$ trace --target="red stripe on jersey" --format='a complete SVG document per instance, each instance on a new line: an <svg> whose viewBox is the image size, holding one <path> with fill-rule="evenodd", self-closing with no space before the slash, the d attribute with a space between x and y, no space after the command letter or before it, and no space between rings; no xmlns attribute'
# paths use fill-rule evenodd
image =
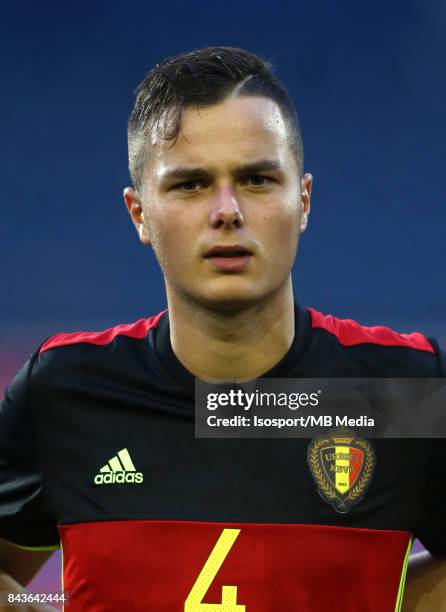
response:
<svg viewBox="0 0 446 612"><path fill-rule="evenodd" d="M340 319L336 318L331 315L325 315L309 307L306 309L311 313L312 327L323 329L335 336L343 346L352 346L367 343L375 344L385 346L406 347L428 352L435 353L434 349L425 336L419 332L415 332L408 334L399 333L387 327L381 326L364 326L353 320L349 319Z"/></svg>
<svg viewBox="0 0 446 612"><path fill-rule="evenodd" d="M47 340L40 348L39 353L42 353L52 348L81 343L87 343L97 345L105 345L113 341L116 337L121 335L137 339L143 339L149 330L157 326L162 316L167 310L167 309L147 319L141 319L133 323L120 325L98 332L83 332L63 333L57 334Z"/></svg>
<svg viewBox="0 0 446 612"><path fill-rule="evenodd" d="M144 610L160 612L177 612L200 609L200 603L222 604L222 587L231 587L231 605L220 609L236 610L235 605L244 606L247 612L305 611L314 612L337 610L344 612L394 612L405 557L411 534L403 531L363 529L318 525L227 523L172 521L123 520L60 525L59 530L63 548L64 589L69 593L69 612L115 612L119 610Z"/></svg>
<svg viewBox="0 0 446 612"><path fill-rule="evenodd" d="M350 466L352 470L349 475L349 484L351 488L358 477L363 464L363 460L364 454L361 450L353 447L349 447L349 453L352 457L356 457L357 461L350 461Z"/></svg>

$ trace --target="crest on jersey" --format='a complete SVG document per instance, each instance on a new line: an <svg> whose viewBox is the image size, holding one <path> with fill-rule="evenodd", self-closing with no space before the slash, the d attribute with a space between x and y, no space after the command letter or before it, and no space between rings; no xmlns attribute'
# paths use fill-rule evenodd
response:
<svg viewBox="0 0 446 612"><path fill-rule="evenodd" d="M308 446L307 455L307 461L319 492L323 499L334 507L337 512L344 513L348 512L352 505L359 503L363 498L373 476L376 463L375 452L369 441L360 437L353 431L347 428L338 428L330 431L313 439Z"/></svg>

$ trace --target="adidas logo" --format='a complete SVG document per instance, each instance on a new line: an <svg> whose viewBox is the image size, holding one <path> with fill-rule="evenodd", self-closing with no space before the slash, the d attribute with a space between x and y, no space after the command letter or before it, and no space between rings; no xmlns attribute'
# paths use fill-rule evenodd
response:
<svg viewBox="0 0 446 612"><path fill-rule="evenodd" d="M94 479L94 483L97 485L120 483L143 483L143 472L137 472L128 452L126 448L121 450L104 465Z"/></svg>

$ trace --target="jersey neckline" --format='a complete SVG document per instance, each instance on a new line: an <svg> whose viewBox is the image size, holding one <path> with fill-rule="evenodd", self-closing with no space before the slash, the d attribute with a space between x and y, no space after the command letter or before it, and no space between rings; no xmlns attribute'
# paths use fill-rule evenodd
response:
<svg viewBox="0 0 446 612"><path fill-rule="evenodd" d="M259 377L261 378L288 378L297 374L298 368L309 342L311 327L310 313L295 301L294 305L295 321L295 334L289 350L279 362L269 370ZM172 380L185 390L189 394L195 392L195 377L178 359L171 346L169 312L165 311L160 319L158 324L154 330L154 349L162 366Z"/></svg>

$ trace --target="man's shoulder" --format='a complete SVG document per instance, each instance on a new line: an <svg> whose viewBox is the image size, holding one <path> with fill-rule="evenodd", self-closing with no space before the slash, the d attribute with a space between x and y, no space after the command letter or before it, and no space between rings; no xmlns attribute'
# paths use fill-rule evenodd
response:
<svg viewBox="0 0 446 612"><path fill-rule="evenodd" d="M310 317L313 342L321 351L355 365L355 371L363 369L365 374L369 372L375 375L395 377L413 376L428 377L444 376L443 363L444 355L440 350L435 339L426 337L423 333L416 331L408 333L403 333L384 325L364 325L350 318L341 318L328 314L324 314L313 308L307 307Z"/></svg>
<svg viewBox="0 0 446 612"><path fill-rule="evenodd" d="M5 397L14 403L27 404L31 395L34 400L42 399L42 406L54 392L66 393L81 390L84 383L93 387L101 384L104 379L127 385L129 380L135 380L138 376L150 382L151 371L156 369L156 359L154 355L153 344L149 339L150 331L156 329L166 310L158 314L129 323L121 324L98 331L84 331L65 333L58 333L48 338L33 352L28 360L18 372L5 392Z"/></svg>
<svg viewBox="0 0 446 612"><path fill-rule="evenodd" d="M145 338L150 330L157 327L161 318L167 310L163 310L158 314L129 323L121 324L98 331L80 331L65 333L58 333L51 336L42 344L38 350L38 354L40 355L54 349L85 344L96 346L105 346L110 344L122 337L131 338L137 340Z"/></svg>
<svg viewBox="0 0 446 612"><path fill-rule="evenodd" d="M140 362L139 355L143 352L150 352L150 343L146 341L149 333L157 327L165 311L158 314L129 323L121 324L98 331L81 331L55 334L44 341L34 354L31 373L34 388L54 386L68 379L76 378L81 379L106 372L110 376L115 375L117 371L127 371L135 362Z"/></svg>
<svg viewBox="0 0 446 612"><path fill-rule="evenodd" d="M431 353L435 352L434 347L429 339L420 332L402 333L386 326L380 325L367 326L349 318L339 318L330 314L326 315L310 307L306 308L310 313L312 330L322 330L334 337L339 344L346 347L366 344L384 347L401 347Z"/></svg>

